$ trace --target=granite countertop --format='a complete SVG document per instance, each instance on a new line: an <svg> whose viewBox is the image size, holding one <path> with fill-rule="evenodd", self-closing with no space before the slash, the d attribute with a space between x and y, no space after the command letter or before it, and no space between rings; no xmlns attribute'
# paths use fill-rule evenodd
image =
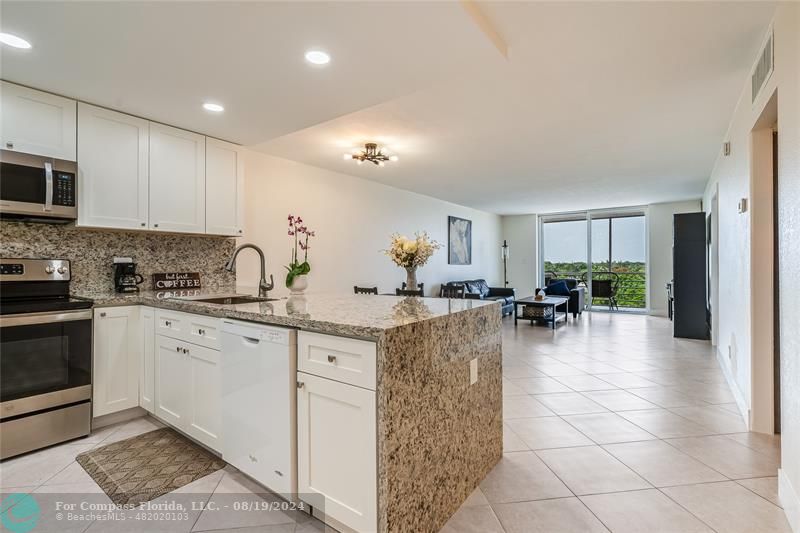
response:
<svg viewBox="0 0 800 533"><path fill-rule="evenodd" d="M182 291L145 291L123 294L111 291L99 292L77 292L74 296L93 299L96 307L128 305L144 305L192 313L251 321L323 332L337 335L378 339L388 330L489 305L500 305L496 302L467 299L456 299L317 293L280 298L273 301L228 305L214 304L174 298L178 296L207 297L231 295L234 291L224 293L201 290ZM252 289L238 287L236 294L258 294Z"/></svg>

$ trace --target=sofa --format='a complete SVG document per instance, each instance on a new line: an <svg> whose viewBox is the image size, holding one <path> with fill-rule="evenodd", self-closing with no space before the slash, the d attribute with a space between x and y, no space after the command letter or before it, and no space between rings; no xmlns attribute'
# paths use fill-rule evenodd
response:
<svg viewBox="0 0 800 533"><path fill-rule="evenodd" d="M513 314L514 309L515 289L511 288L489 287L487 283L484 279L451 281L445 285L452 286L462 285L465 289L465 298L500 301L502 304L502 316Z"/></svg>
<svg viewBox="0 0 800 533"><path fill-rule="evenodd" d="M555 286L561 282L566 284L568 291L569 302L567 304L567 311L573 314L575 318L585 309L585 297L586 287L578 285L578 279L566 278L558 279L554 278L549 280L549 285L543 289L547 295L564 296L568 294L556 294L555 290ZM537 295L541 289L537 288L536 291ZM563 311L563 308L559 308L558 311Z"/></svg>

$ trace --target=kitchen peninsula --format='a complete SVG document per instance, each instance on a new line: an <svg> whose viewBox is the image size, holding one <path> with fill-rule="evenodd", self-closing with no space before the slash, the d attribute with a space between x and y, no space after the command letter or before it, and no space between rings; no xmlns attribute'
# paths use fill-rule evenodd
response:
<svg viewBox="0 0 800 533"><path fill-rule="evenodd" d="M320 491L325 497L325 513L334 526L341 524L358 531L438 531L502 456L501 320L499 303L472 300L383 296L336 295L312 295L233 305L222 305L169 297L150 291L132 294L98 293L84 294L95 300L96 313L106 309L133 306L154 310L156 331L159 327L159 313L176 313L187 316L241 320L298 329L298 402L302 403L304 394L314 394L313 384L324 382L347 388L366 401L374 420L374 454L354 454L352 448L372 449L373 443L363 443L360 436L341 431L317 446L326 450L314 450L314 441L303 443L303 424L310 425L309 434L318 429L313 422L298 415L299 493ZM344 467L341 463L327 472L325 465L312 464L320 458L337 458L349 468L349 476L338 475Z"/></svg>

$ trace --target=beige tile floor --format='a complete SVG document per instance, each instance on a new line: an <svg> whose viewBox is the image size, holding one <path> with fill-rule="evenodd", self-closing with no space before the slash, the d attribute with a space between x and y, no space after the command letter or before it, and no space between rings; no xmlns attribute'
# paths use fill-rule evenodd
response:
<svg viewBox="0 0 800 533"><path fill-rule="evenodd" d="M594 313L560 326L557 330L504 320L504 457L442 530L447 533L580 532L790 532L777 498L777 470L780 458L780 439L747 432L708 343L672 339L668 321L659 318ZM97 430L89 438L54 447L0 463L0 493L34 493L36 498L68 494L97 503L111 502L74 460L80 452L158 428L160 424L149 417ZM239 533L309 533L326 530L322 524L303 515L279 512L221 513L203 509L190 511L188 521L160 528L164 531L235 531ZM252 495L267 500L274 498L233 468L228 467L182 488L180 494L212 500ZM88 518L68 525L44 521L35 531L84 532L153 530L135 522L109 522Z"/></svg>
<svg viewBox="0 0 800 533"><path fill-rule="evenodd" d="M747 532L790 532L777 498L777 471L780 459L780 438L748 433L708 342L672 339L669 321L663 318L595 313L571 321L555 330L505 321L504 330L504 458L442 530L448 532L593 532L636 533Z"/></svg>

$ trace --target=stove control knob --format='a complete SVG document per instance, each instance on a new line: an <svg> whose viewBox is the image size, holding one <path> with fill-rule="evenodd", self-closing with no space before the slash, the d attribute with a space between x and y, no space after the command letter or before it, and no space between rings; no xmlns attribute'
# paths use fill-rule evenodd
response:
<svg viewBox="0 0 800 533"><path fill-rule="evenodd" d="M47 265L45 268L45 272L48 274L52 274L54 271L55 270L53 266L51 265Z"/></svg>
<svg viewBox="0 0 800 533"><path fill-rule="evenodd" d="M63 275L64 274L68 271L66 267L64 266L59 266L57 270L58 273Z"/></svg>

